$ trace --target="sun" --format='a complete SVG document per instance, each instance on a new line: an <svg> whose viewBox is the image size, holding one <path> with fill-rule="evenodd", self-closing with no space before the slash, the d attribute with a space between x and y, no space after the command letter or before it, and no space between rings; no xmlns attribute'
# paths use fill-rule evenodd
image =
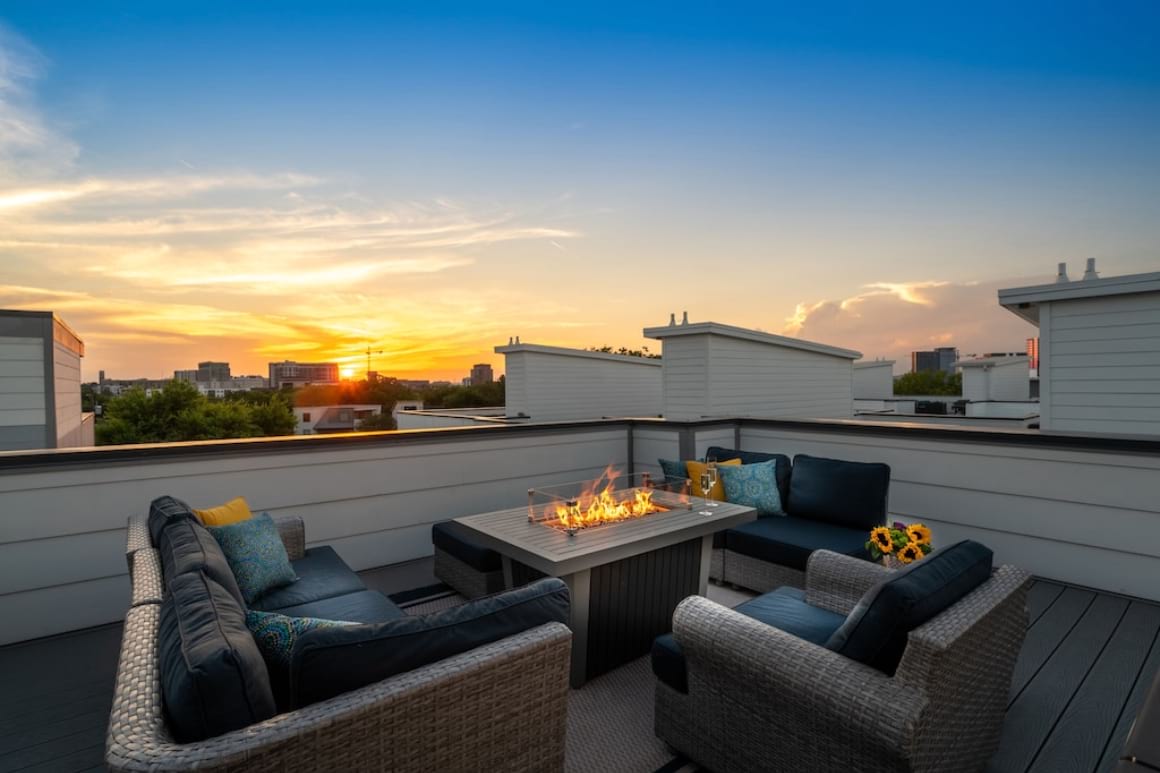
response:
<svg viewBox="0 0 1160 773"><path fill-rule="evenodd" d="M340 375L342 379L347 380L352 379L355 373L355 368L347 366L348 367L340 367Z"/></svg>

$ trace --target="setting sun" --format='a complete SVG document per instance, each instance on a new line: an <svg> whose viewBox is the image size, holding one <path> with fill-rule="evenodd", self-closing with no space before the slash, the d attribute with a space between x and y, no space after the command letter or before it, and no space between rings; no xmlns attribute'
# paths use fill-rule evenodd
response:
<svg viewBox="0 0 1160 773"><path fill-rule="evenodd" d="M349 380L353 378L355 373L355 368L346 366L340 368L340 375L343 380Z"/></svg>

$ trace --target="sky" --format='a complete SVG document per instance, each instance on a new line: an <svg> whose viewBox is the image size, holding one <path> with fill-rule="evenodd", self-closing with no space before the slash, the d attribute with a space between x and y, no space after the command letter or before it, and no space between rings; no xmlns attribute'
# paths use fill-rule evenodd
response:
<svg viewBox="0 0 1160 773"><path fill-rule="evenodd" d="M677 314L816 340L908 364L910 350L953 344L963 352L1018 351L1035 329L997 306L997 289L1050 281L1060 260L1078 277L1086 257L1097 256L1104 276L1160 269L1160 3L1069 3L558 4L546 3L83 3L7 0L0 8L0 308L53 310L86 340L85 378L163 377L202 360L228 360L235 373L265 373L268 361L338 361L361 377L370 347L373 370L405 378L459 379L476 362L504 363L491 349L509 339L561 346L653 346L640 332Z"/></svg>

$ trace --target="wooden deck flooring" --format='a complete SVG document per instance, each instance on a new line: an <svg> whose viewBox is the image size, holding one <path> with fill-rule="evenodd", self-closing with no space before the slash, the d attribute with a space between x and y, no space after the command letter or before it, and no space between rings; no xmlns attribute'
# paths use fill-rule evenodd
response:
<svg viewBox="0 0 1160 773"><path fill-rule="evenodd" d="M1112 767L1145 692L1160 667L1160 605L1069 587L1046 581L1036 581L1030 596L1031 626L1013 679L1009 710L1001 747L987 770L991 773L1102 773ZM120 640L120 626L109 626L0 648L0 773L102 770L103 748Z"/></svg>

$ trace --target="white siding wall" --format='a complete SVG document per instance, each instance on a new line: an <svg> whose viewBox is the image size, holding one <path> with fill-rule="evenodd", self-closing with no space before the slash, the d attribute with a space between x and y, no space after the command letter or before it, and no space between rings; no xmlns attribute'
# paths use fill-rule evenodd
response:
<svg viewBox="0 0 1160 773"><path fill-rule="evenodd" d="M663 339L663 410L665 418L675 420L698 420L709 413L708 349L708 336L680 336Z"/></svg>
<svg viewBox="0 0 1160 773"><path fill-rule="evenodd" d="M1152 293L1053 302L1040 307L1041 352L1040 375L1043 429L1092 433L1131 433L1160 435L1160 294Z"/></svg>
<svg viewBox="0 0 1160 773"><path fill-rule="evenodd" d="M631 357L612 359L529 351L506 353L505 375L509 391L507 403L509 417L522 412L536 422L593 419L608 417L659 416L662 411L662 367L657 361Z"/></svg>
<svg viewBox="0 0 1160 773"><path fill-rule="evenodd" d="M962 371L962 398L971 401L985 401L990 399L990 393L991 373L989 369L980 367L963 367Z"/></svg>
<svg viewBox="0 0 1160 773"><path fill-rule="evenodd" d="M676 460L680 459L680 436L677 428L653 428L637 426L633 430L633 461L635 473L647 472L659 477L664 475L657 461L662 458Z"/></svg>
<svg viewBox="0 0 1160 773"><path fill-rule="evenodd" d="M990 400L1028 400L1030 396L1030 374L1028 360L1024 358L1014 358L1014 362L997 364L991 371Z"/></svg>
<svg viewBox="0 0 1160 773"><path fill-rule="evenodd" d="M893 362L857 364L853 368L853 395L855 399L884 399L893 397Z"/></svg>
<svg viewBox="0 0 1160 773"><path fill-rule="evenodd" d="M38 337L0 336L0 450L5 450L4 437L19 437L24 441L15 448L42 447L46 446L45 428L47 423L44 375L44 341ZM27 441L35 436L38 442L30 446Z"/></svg>
<svg viewBox="0 0 1160 773"><path fill-rule="evenodd" d="M82 417L80 388L81 380L80 355L59 343L54 343L54 382L57 448L84 446L81 429Z"/></svg>
<svg viewBox="0 0 1160 773"><path fill-rule="evenodd" d="M213 506L241 494L257 512L304 517L308 544L331 544L356 571L430 555L430 524L463 514L523 505L528 487L595 477L609 464L627 465L627 426L582 431L540 432L476 438L433 433L431 442L367 443L341 450L312 449L309 440L291 450L176 459L0 473L0 620L0 644L121 620L128 604L129 587L124 556L126 516L145 512L152 498L169 493L196 507Z"/></svg>
<svg viewBox="0 0 1160 773"><path fill-rule="evenodd" d="M1160 601L1160 498L1156 497L1160 471L1160 459L1154 455L1063 450L1024 445L971 443L866 434L742 427L742 448L748 450L807 454L858 461L886 462L892 469L889 510L893 519L923 521L932 527L937 546L969 537L994 549L997 562L1017 564L1039 576Z"/></svg>
<svg viewBox="0 0 1160 773"><path fill-rule="evenodd" d="M852 366L851 359L724 336L708 336L708 416L795 417L831 418L852 416L853 411ZM669 356L668 346L672 338L665 341L665 358Z"/></svg>

